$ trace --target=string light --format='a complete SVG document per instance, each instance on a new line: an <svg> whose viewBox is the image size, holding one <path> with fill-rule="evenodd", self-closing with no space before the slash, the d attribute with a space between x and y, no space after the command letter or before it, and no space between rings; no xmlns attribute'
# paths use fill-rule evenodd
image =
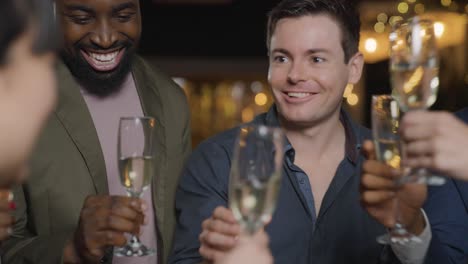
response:
<svg viewBox="0 0 468 264"><path fill-rule="evenodd" d="M441 4L446 7L449 7L451 5L452 1L453 0L441 0Z"/></svg>
<svg viewBox="0 0 468 264"><path fill-rule="evenodd" d="M352 84L348 84L345 89L343 95L344 98L346 98L351 94L352 94L354 87L354 85ZM468 75L467 76L468 78Z"/></svg>
<svg viewBox="0 0 468 264"><path fill-rule="evenodd" d="M248 108L246 108L242 111L241 116L242 114L242 122L250 122L254 117L254 113L253 108L252 110L249 106Z"/></svg>
<svg viewBox="0 0 468 264"><path fill-rule="evenodd" d="M423 14L425 12L425 8L424 4L418 3L420 4L416 4L414 8L415 13L419 15L419 14Z"/></svg>
<svg viewBox="0 0 468 264"><path fill-rule="evenodd" d="M408 3L404 2L400 2L402 3L399 3L397 8L399 13L406 14L408 12L409 8L409 7Z"/></svg>
<svg viewBox="0 0 468 264"><path fill-rule="evenodd" d="M255 96L255 104L259 106L263 106L267 104L268 100L268 99L265 93L261 92L259 93Z"/></svg>
<svg viewBox="0 0 468 264"><path fill-rule="evenodd" d="M375 38L370 38L365 41L365 47L366 51L370 53L374 53L377 49L377 42Z"/></svg>
<svg viewBox="0 0 468 264"><path fill-rule="evenodd" d="M377 21L383 23L387 23L388 19L388 15L384 13L380 13L379 15L378 13L377 20ZM467 7L468 9L468 4Z"/></svg>
<svg viewBox="0 0 468 264"><path fill-rule="evenodd" d="M435 35L437 38L441 38L445 31L445 25L443 23L439 22L435 22L434 25L434 31Z"/></svg>
<svg viewBox="0 0 468 264"><path fill-rule="evenodd" d="M393 26L399 21L403 20L404 19L400 16L394 16L390 17L390 22L389 22L391 26Z"/></svg>
<svg viewBox="0 0 468 264"><path fill-rule="evenodd" d="M375 32L379 33L383 33L385 30L385 24L381 22L377 22L374 26L374 28Z"/></svg>
<svg viewBox="0 0 468 264"><path fill-rule="evenodd" d="M350 94L347 98L347 102L349 105L354 106L358 104L359 100L358 96L355 94L354 93Z"/></svg>
<svg viewBox="0 0 468 264"><path fill-rule="evenodd" d="M424 18L429 18L434 20L434 32L438 44L441 48L463 42L463 37L460 37L463 33L458 25L464 24L468 22L468 6L465 1L449 0L439 0L440 4L446 7L439 11L433 12L423 3L426 1L410 0L398 0L393 7L393 13L382 12L377 13L376 20L369 27L361 37L363 40L360 45L360 50L365 55L366 63L373 63L388 57L386 40L388 40L387 33L389 29L393 27L410 16L420 15ZM423 37L427 32L421 32Z"/></svg>

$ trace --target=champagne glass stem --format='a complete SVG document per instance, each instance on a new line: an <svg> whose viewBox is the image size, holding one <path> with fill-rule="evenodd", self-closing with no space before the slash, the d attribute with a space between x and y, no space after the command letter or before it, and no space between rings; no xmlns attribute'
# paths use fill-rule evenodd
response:
<svg viewBox="0 0 468 264"><path fill-rule="evenodd" d="M432 186L440 186L445 184L446 183L446 179L445 178L441 176L435 175L431 172L425 168L424 168L418 167L420 168L410 168L403 178L399 179L399 183L411 183L426 184ZM403 159L407 159L406 149L406 145L403 141L401 144L402 144Z"/></svg>
<svg viewBox="0 0 468 264"><path fill-rule="evenodd" d="M413 241L417 243L421 243L422 241L416 236L408 231L402 221L401 216L400 203L400 199L398 196L398 192L396 197L395 204L395 219L396 221L394 226L390 231L390 241L394 243L403 244L405 244L411 241Z"/></svg>
<svg viewBox="0 0 468 264"><path fill-rule="evenodd" d="M244 229L246 233L250 235L254 235L263 225L264 224L260 221L255 219L248 219L245 224L245 225Z"/></svg>

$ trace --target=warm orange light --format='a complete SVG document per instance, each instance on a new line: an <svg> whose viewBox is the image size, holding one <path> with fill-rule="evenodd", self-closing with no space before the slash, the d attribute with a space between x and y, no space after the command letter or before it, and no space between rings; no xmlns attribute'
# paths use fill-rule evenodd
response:
<svg viewBox="0 0 468 264"><path fill-rule="evenodd" d="M358 104L359 100L358 96L355 94L354 93L350 94L347 98L347 101L349 105L354 106Z"/></svg>
<svg viewBox="0 0 468 264"><path fill-rule="evenodd" d="M374 53L377 49L377 42L375 38L370 38L365 41L365 47L366 51L370 53Z"/></svg>
<svg viewBox="0 0 468 264"><path fill-rule="evenodd" d="M351 94L352 94L354 87L354 85L352 84L348 84L345 89L343 95L344 98L346 98Z"/></svg>
<svg viewBox="0 0 468 264"><path fill-rule="evenodd" d="M418 14L423 14L425 12L425 8L424 4L418 3L420 4L416 4L414 8L415 13Z"/></svg>
<svg viewBox="0 0 468 264"><path fill-rule="evenodd" d="M265 93L261 92L259 93L255 96L255 104L259 106L263 106L267 104L268 100L268 99Z"/></svg>
<svg viewBox="0 0 468 264"><path fill-rule="evenodd" d="M434 32L436 37L438 38L442 37L443 33L444 35L445 30L445 26L444 24L440 22L436 22L435 24L434 22Z"/></svg>
<svg viewBox="0 0 468 264"><path fill-rule="evenodd" d="M254 117L254 113L253 108L252 110L249 106L248 108L245 108L242 112L242 122L248 122L252 121Z"/></svg>
<svg viewBox="0 0 468 264"><path fill-rule="evenodd" d="M441 4L446 7L450 6L452 4L452 0L441 0Z"/></svg>

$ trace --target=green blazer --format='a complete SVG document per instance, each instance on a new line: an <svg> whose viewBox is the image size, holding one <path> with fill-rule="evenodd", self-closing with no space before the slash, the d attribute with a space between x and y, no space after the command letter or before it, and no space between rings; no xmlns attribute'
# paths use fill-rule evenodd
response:
<svg viewBox="0 0 468 264"><path fill-rule="evenodd" d="M1 245L3 262L11 264L30 263L51 264L62 263L64 243L71 238L76 227L85 198L90 195L101 194L108 194L105 163L96 130L86 104L80 93L80 89L66 66L61 63L57 72L59 92L58 104L39 139L36 150L32 157L29 178L25 184L15 190L15 200L17 204L15 215L17 220L11 238ZM181 88L165 75L149 66L142 58L136 58L132 66L132 70L144 114L156 118L156 170L152 188L156 223L158 235L158 251L160 263L166 263L171 247L175 221L174 198L180 172L191 149L191 136L189 110L186 98Z"/></svg>

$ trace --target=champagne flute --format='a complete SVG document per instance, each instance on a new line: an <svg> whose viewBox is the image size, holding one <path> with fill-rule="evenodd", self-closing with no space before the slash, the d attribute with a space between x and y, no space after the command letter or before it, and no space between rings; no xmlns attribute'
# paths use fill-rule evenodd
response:
<svg viewBox="0 0 468 264"><path fill-rule="evenodd" d="M121 183L126 189L128 196L140 198L145 190L147 190L154 173L154 154L153 137L154 133L155 119L151 117L122 117L119 124L118 143L118 159ZM133 257L149 256L155 254L157 250L149 248L141 243L138 237L132 234L126 245L122 247L117 247L114 251L114 255L118 256Z"/></svg>
<svg viewBox="0 0 468 264"><path fill-rule="evenodd" d="M269 222L275 209L282 176L282 170L284 151L284 134L280 128L269 127L262 125L247 125L242 127L235 146L230 175L229 192L229 205L232 210L234 215L246 233L252 235L265 224Z"/></svg>
<svg viewBox="0 0 468 264"><path fill-rule="evenodd" d="M439 86L439 59L433 22L429 20L425 20L418 17L415 17L409 20L401 22L396 25L390 35L390 69L393 89L392 94L398 102L402 111L426 110L435 103ZM413 168L403 180L409 182L427 183L429 185L443 185L445 182L445 178L431 174L426 168Z"/></svg>
<svg viewBox="0 0 468 264"><path fill-rule="evenodd" d="M376 95L372 97L372 130L374 142L376 149L376 155L378 160L397 170L401 170L402 174L405 174L405 169L401 165L401 144L398 132L399 126L400 110L398 104L391 95ZM399 199L397 194L395 205L395 210L396 222L394 227L389 229L389 233L377 237L377 242L383 244L387 244L391 242L403 244L410 241L421 242L421 239L407 231L404 225L400 222L399 209ZM398 179L396 183L401 183Z"/></svg>

